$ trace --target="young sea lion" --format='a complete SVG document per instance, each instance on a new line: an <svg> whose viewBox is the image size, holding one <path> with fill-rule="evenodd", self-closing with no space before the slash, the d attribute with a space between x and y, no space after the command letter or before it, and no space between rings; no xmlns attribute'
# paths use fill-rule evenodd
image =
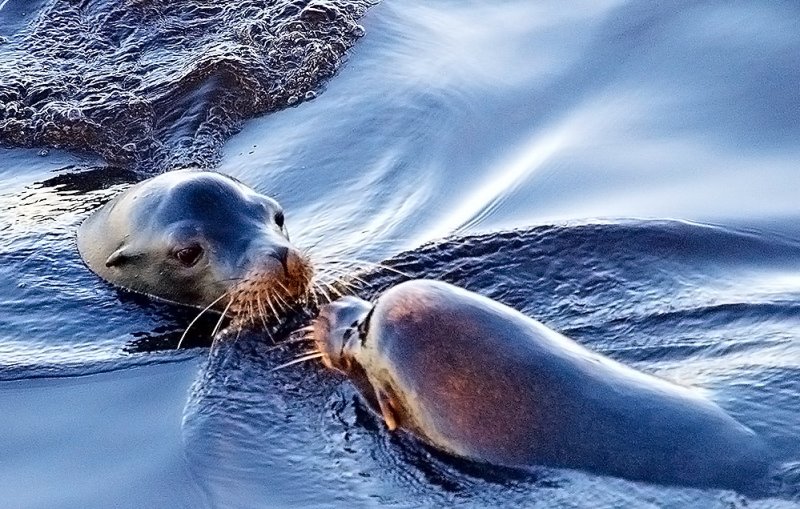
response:
<svg viewBox="0 0 800 509"><path fill-rule="evenodd" d="M769 457L762 439L697 392L638 371L589 350L515 310L484 297L439 281L417 280L400 284L382 294L374 305L351 296L324 307L312 330L325 365L347 375L390 429L401 428L440 449L465 458L511 467L539 465L580 469L637 480L691 486L744 488L765 475Z"/></svg>

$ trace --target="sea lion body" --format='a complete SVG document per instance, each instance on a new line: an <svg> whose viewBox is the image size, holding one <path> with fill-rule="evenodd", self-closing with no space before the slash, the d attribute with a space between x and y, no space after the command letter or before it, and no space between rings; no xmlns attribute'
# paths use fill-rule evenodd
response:
<svg viewBox="0 0 800 509"><path fill-rule="evenodd" d="M381 295L374 306L354 299L323 309L314 334L326 365L347 373L374 409L382 415L390 428L401 427L441 450L466 458L511 467L538 465L581 469L630 479L689 486L742 487L765 475L768 451L758 436L697 392L635 370L589 350L515 310L484 297L441 282L419 280L400 284ZM357 313L359 320L347 323Z"/></svg>
<svg viewBox="0 0 800 509"><path fill-rule="evenodd" d="M244 305L244 292L262 297L280 295L285 302L305 293L312 267L302 254L290 243L283 220L283 211L276 201L260 194L231 177L215 172L188 169L169 172L146 180L131 187L92 213L78 229L78 245L81 256L92 270L106 280L119 286L169 301L199 307L214 306L222 310L232 301L222 296L236 297L240 307Z"/></svg>

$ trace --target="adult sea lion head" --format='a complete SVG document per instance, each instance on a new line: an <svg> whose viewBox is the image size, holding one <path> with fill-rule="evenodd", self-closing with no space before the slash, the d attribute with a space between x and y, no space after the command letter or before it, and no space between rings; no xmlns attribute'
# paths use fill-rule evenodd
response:
<svg viewBox="0 0 800 509"><path fill-rule="evenodd" d="M203 308L228 309L235 318L247 319L270 314L269 310L279 309L304 298L308 291L313 271L310 262L289 240L282 208L275 200L256 192L239 181L220 173L188 169L168 172L134 185L91 214L78 230L78 248L83 259L92 271L113 284L168 301Z"/></svg>

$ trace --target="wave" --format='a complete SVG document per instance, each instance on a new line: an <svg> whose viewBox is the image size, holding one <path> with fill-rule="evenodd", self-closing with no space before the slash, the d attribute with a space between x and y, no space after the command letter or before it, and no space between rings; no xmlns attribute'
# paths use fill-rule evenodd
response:
<svg viewBox="0 0 800 509"><path fill-rule="evenodd" d="M97 153L112 164L151 170L194 165L204 167L215 166L221 144L248 118L314 98L318 87L341 66L346 52L365 31L357 22L370 5L370 0L294 0L248 0L215 4L194 0L114 0L99 2L56 1L39 11L35 20L3 44L4 58L0 58L0 145L66 148Z"/></svg>

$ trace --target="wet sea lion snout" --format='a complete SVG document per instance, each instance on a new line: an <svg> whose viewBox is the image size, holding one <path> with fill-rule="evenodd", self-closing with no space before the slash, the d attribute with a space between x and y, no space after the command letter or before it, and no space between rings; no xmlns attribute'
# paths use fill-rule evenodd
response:
<svg viewBox="0 0 800 509"><path fill-rule="evenodd" d="M323 307L314 323L313 334L315 338L327 338L325 342L316 342L323 355L322 360L326 367L348 373L352 368L349 364L349 360L353 355L352 351L361 343L368 324L366 320L373 307L370 303L356 297L346 296Z"/></svg>

